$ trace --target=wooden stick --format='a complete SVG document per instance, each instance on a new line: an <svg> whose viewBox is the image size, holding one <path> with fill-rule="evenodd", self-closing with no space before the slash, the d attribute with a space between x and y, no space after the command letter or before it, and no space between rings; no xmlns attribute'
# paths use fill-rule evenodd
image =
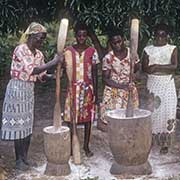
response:
<svg viewBox="0 0 180 180"><path fill-rule="evenodd" d="M74 109L74 97L72 93L72 88L70 88L70 106L71 110L70 114L72 125L72 152L74 164L78 165L81 164L81 159L80 148L80 144L77 132L76 120L75 116L76 117Z"/></svg>
<svg viewBox="0 0 180 180"><path fill-rule="evenodd" d="M130 72L129 83L132 83L133 81L134 65L134 60L137 54L138 43L139 29L139 20L137 19L132 19L131 26L130 44ZM127 104L126 117L132 117L134 112L132 111L134 111L133 104L133 94L132 89L129 89L128 102Z"/></svg>
<svg viewBox="0 0 180 180"><path fill-rule="evenodd" d="M61 128L62 123L61 118L61 113L60 96L60 78L61 64L58 64L56 72L56 101L54 109L53 121L53 125L56 131L57 130L60 128ZM62 19L60 24L58 36L57 45L57 52L59 53L63 52L63 51L65 44L67 35L68 27L68 19Z"/></svg>

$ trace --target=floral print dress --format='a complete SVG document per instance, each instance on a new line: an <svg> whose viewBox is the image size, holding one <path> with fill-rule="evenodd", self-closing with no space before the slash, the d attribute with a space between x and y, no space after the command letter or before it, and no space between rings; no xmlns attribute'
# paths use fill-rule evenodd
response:
<svg viewBox="0 0 180 180"><path fill-rule="evenodd" d="M110 78L116 82L117 83L127 83L129 82L130 70L130 51L128 47L128 52L126 57L125 58L121 60L116 57L113 52L114 51L111 51L105 56L103 60L103 64L102 69L103 71L110 70ZM104 91L102 104L101 102L101 120L105 123L107 123L105 119L105 113L110 110L112 110L118 108L126 108L127 106L128 96L129 92L128 90L120 89L112 87L106 85ZM136 88L134 83L133 92L133 100L134 108L138 108L139 104L137 89Z"/></svg>
<svg viewBox="0 0 180 180"><path fill-rule="evenodd" d="M42 76L47 72L43 72L38 75L31 75L34 68L44 64L44 57L41 51L37 49L35 55L31 52L27 45L28 44L21 44L15 48L12 59L11 68L11 78L7 85L2 111L2 125L0 135L1 135L1 139L6 140L11 140L22 139L32 134L34 117L34 83L38 78L41 82Z"/></svg>

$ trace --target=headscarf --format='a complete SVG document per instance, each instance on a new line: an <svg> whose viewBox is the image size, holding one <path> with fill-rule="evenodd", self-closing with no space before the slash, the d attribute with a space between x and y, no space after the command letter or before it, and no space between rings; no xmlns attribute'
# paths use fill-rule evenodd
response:
<svg viewBox="0 0 180 180"><path fill-rule="evenodd" d="M28 35L32 34L43 33L47 33L47 32L46 28L42 25L38 23L34 22L32 22L28 27L24 33L22 35L19 42L21 43L19 44L26 43L27 42L28 36Z"/></svg>

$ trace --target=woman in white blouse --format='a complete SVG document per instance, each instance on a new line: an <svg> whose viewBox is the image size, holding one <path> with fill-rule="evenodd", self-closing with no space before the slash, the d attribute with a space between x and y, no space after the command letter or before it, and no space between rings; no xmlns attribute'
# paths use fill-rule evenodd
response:
<svg viewBox="0 0 180 180"><path fill-rule="evenodd" d="M155 37L154 44L144 48L143 57L143 61L142 65L143 71L148 74L147 87L150 92L154 94L154 96L158 97L160 101L160 106L154 109L152 116L152 131L155 141L160 147L160 153L168 153L168 148L172 143L172 136L175 130L176 116L176 112L177 98L175 85L173 75L177 67L178 58L177 54L177 50L176 46L168 44L169 28L166 24L158 24L155 29Z"/></svg>

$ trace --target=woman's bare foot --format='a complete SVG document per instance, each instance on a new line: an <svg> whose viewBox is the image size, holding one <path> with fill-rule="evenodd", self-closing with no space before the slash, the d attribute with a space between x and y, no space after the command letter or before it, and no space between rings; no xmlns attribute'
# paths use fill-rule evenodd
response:
<svg viewBox="0 0 180 180"><path fill-rule="evenodd" d="M168 152L168 147L161 147L160 152L160 154L167 154Z"/></svg>
<svg viewBox="0 0 180 180"><path fill-rule="evenodd" d="M88 149L84 149L85 153L87 157L91 157L95 154L93 152Z"/></svg>

